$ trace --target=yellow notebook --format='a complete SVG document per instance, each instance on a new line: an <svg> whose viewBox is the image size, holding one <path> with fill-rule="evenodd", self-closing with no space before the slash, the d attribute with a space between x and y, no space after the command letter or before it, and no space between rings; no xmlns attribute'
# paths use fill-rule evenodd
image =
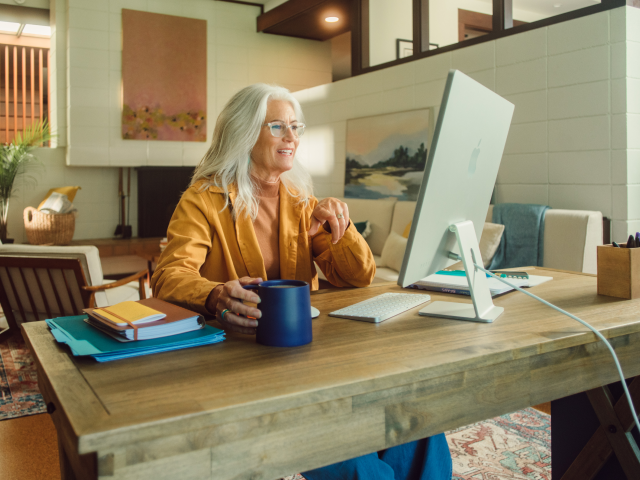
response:
<svg viewBox="0 0 640 480"><path fill-rule="evenodd" d="M115 325L123 325L132 324L139 325L160 320L166 317L166 314L153 309L138 302L132 301L126 301L109 307L101 308L97 308L93 310L93 314Z"/></svg>

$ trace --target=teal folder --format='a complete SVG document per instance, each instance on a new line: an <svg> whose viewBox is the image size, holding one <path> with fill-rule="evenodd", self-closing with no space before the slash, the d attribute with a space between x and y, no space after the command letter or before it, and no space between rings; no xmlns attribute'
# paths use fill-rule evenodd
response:
<svg viewBox="0 0 640 480"><path fill-rule="evenodd" d="M74 356L90 356L100 362L145 355L217 343L224 340L224 331L207 325L200 329L193 331L161 338L131 342L120 342L91 326L85 322L87 315L81 315L45 320L56 340L69 346Z"/></svg>

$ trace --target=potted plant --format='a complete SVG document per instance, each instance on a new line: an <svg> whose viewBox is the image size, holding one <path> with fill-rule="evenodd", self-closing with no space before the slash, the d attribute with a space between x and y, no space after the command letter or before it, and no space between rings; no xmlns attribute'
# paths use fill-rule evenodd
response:
<svg viewBox="0 0 640 480"><path fill-rule="evenodd" d="M0 240L4 243L7 239L7 226L9 206L9 202L13 192L14 183L17 177L26 173L29 168L40 163L32 152L35 148L50 140L53 136L50 132L49 126L46 120L33 123L22 132L18 132L11 143L0 146ZM30 179L35 183L34 177L27 177Z"/></svg>

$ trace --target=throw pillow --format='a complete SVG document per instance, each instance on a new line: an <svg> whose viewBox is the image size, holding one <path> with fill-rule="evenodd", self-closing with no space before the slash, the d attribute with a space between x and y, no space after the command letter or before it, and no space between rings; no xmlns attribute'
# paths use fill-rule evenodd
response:
<svg viewBox="0 0 640 480"><path fill-rule="evenodd" d="M481 254L483 261L484 267L488 268L497 250L501 240L505 227L504 225L485 222L479 244Z"/></svg>
<svg viewBox="0 0 640 480"><path fill-rule="evenodd" d="M485 222L479 245L484 267L488 268L499 246L505 227L504 225ZM450 270L462 270L464 269L462 261L460 261L447 268Z"/></svg>
<svg viewBox="0 0 640 480"><path fill-rule="evenodd" d="M412 224L412 222L408 222L410 223L406 226L404 231L402 237L408 239L410 232Z"/></svg>
<svg viewBox="0 0 640 480"><path fill-rule="evenodd" d="M367 237L371 232L370 222L367 220L368 221L360 222L354 222L354 225L357 230L362 236L362 237L366 239Z"/></svg>
<svg viewBox="0 0 640 480"><path fill-rule="evenodd" d="M382 265L397 271L400 271L402 264L407 244L407 239L392 231L388 237L381 253L381 261Z"/></svg>

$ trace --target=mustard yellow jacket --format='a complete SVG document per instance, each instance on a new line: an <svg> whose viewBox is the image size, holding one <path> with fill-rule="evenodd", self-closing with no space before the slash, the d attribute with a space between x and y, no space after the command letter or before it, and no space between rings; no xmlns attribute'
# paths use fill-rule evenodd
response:
<svg viewBox="0 0 640 480"><path fill-rule="evenodd" d="M242 213L234 222L230 208L224 209L225 199L222 188L210 186L204 190L202 180L188 188L178 204L168 227L168 244L161 256L151 281L154 296L204 314L209 313L204 304L215 285L246 276L267 280L263 259L251 219ZM331 284L342 287L365 287L372 282L376 268L369 246L351 223L341 240L334 245L331 241L331 234L321 228L312 238L307 234L312 212L318 202L315 197L310 197L307 207L291 196L281 183L280 189L279 238L280 272L281 278L307 281L313 290L318 289L318 276L313 263L317 263ZM232 206L236 197L236 189L229 186L229 196Z"/></svg>

